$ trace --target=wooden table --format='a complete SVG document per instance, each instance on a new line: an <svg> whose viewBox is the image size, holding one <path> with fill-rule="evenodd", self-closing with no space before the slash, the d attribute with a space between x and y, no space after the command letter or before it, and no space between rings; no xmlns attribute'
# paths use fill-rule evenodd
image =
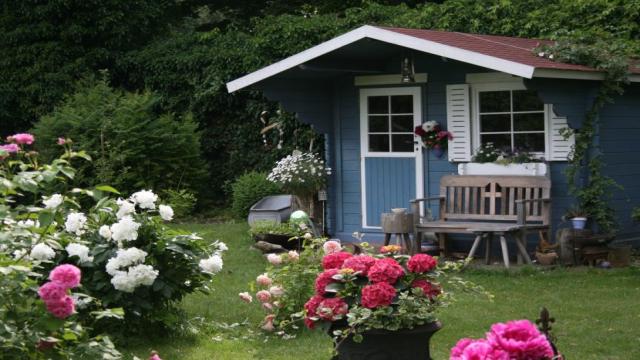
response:
<svg viewBox="0 0 640 360"><path fill-rule="evenodd" d="M474 242L468 256L469 258L473 257L481 241L485 239L486 243L485 250L485 262L489 265L491 246L491 242L494 235L499 236L504 264L507 269L510 265L506 235L511 235L515 241L518 251L518 263L522 262L522 258L528 264L533 263L526 250L525 230L532 230L536 225L532 226L513 224L504 224L496 223L494 224L480 223L476 226L470 226L467 230L476 235Z"/></svg>
<svg viewBox="0 0 640 360"><path fill-rule="evenodd" d="M395 238L399 245L404 247L406 253L413 254L420 251L419 244L414 245L412 242L409 234L413 231L413 215L410 213L383 213L381 216L381 225L384 236L384 246L389 245L391 239L391 235L395 235Z"/></svg>

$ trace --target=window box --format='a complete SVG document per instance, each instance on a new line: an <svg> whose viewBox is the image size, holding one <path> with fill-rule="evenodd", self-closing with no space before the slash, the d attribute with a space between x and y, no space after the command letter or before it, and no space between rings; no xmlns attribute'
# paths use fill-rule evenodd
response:
<svg viewBox="0 0 640 360"><path fill-rule="evenodd" d="M460 163L458 166L458 175L509 175L532 176L543 176L547 175L548 169L547 165L544 163L532 163L510 164L504 165L496 163Z"/></svg>

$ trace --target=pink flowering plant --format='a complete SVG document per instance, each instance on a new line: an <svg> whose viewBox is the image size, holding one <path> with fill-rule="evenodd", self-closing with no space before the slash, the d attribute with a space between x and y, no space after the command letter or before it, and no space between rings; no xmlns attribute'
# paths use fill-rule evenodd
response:
<svg viewBox="0 0 640 360"><path fill-rule="evenodd" d="M173 319L167 315L184 296L195 291L209 291L209 282L223 267L223 254L227 247L223 242L204 239L195 234L175 230L165 225L173 219L173 209L151 190L141 190L126 197L110 186L102 185L87 189L74 188L77 163L91 160L84 152L74 150L72 140L60 138L57 145L63 148L65 154L49 163L39 163L37 154L29 148L38 140L28 134L16 134L7 139L18 148L16 152L2 152L0 159L0 252L16 260L29 262L44 277L58 265L68 264L82 270L81 285L84 293L96 300L77 314L78 320L89 321L91 312L111 308L124 308L127 331L147 329L151 323L157 329L173 327L171 323L181 322L179 315ZM59 294L59 284L65 284L66 289L75 288L79 285L72 282L77 279L70 271L57 271L54 279L43 289L43 294ZM68 297L46 302L62 316L72 307ZM108 322L99 325L108 330L112 325L114 332L122 333L122 323Z"/></svg>
<svg viewBox="0 0 640 360"><path fill-rule="evenodd" d="M425 147L429 149L437 149L446 150L448 146L448 141L453 139L453 135L450 131L443 130L439 123L436 121L428 121L418 126L414 129L414 133L421 138Z"/></svg>
<svg viewBox="0 0 640 360"><path fill-rule="evenodd" d="M408 329L435 321L438 308L448 304L451 296L443 284L482 291L471 284L465 283L450 274L464 267L464 262L439 262L437 258L424 254L416 254L412 256L400 254L400 246L389 246L381 248L376 255L366 243L361 243L364 253L354 254L341 250L326 254L322 260L323 271L315 278L315 292L304 305L304 320L307 327L311 329L318 327L332 330L333 335L339 338L353 335L354 341L360 341L366 331L376 329L394 330Z"/></svg>
<svg viewBox="0 0 640 360"><path fill-rule="evenodd" d="M517 320L504 323L497 323L493 325L484 339L472 339L466 338L459 340L455 347L451 349L450 360L467 360L480 359L503 360L548 360L561 359L562 357L555 352L551 344L545 335L539 331L535 325L528 320Z"/></svg>

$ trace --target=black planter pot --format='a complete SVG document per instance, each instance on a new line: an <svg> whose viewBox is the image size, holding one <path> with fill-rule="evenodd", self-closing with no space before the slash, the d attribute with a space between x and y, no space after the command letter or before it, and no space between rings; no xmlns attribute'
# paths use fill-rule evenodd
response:
<svg viewBox="0 0 640 360"><path fill-rule="evenodd" d="M442 327L441 322L433 322L410 329L394 331L382 330L374 330L363 333L363 341L358 343L353 341L351 337L348 337L339 344L337 350L338 354L332 360L431 360L430 353L429 344L431 336Z"/></svg>

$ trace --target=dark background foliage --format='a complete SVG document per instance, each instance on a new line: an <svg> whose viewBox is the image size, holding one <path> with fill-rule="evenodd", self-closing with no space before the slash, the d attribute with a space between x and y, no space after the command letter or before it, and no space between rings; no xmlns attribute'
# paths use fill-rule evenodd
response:
<svg viewBox="0 0 640 360"><path fill-rule="evenodd" d="M209 168L207 191L199 197L219 202L224 201L223 190L224 183L251 169L268 170L275 160L297 146L305 148L313 135L308 127L298 124L292 116L282 117L286 129L283 150L271 146L265 151L260 134L259 114L266 109L275 117L276 106L250 90L228 95L225 82L363 24L387 25L542 38L602 37L618 42L632 55L640 54L640 0L458 0L436 1L349 0L345 1L271 0L243 1L221 0L110 0L104 1L58 0L46 1L5 1L0 12L0 136L29 129L36 119L50 112L73 89L76 80L108 68L112 85L135 91L150 90L157 96L160 111L179 114L190 112L202 132L202 151Z"/></svg>

